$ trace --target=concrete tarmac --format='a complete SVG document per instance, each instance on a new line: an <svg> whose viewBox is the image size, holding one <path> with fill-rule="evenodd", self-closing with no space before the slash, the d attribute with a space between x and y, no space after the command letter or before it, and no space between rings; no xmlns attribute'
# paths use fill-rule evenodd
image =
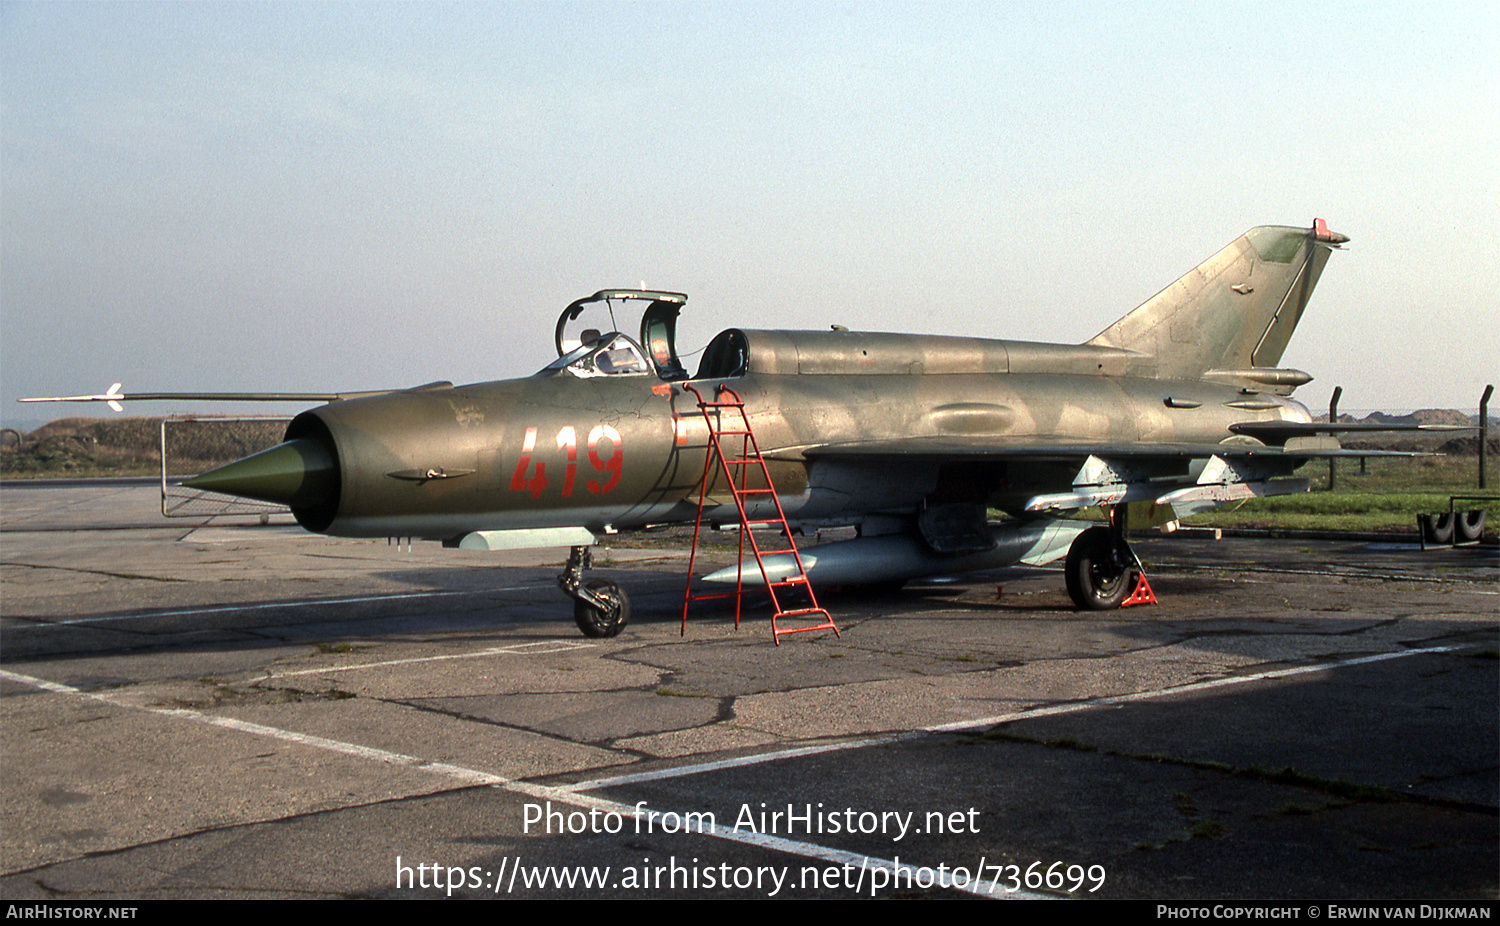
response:
<svg viewBox="0 0 1500 926"><path fill-rule="evenodd" d="M315 537L276 517L269 525L161 519L154 485L6 485L0 494L0 891L8 899L455 897L1051 897L1312 901L1417 898L1495 901L1500 890L1500 567L1494 548L1425 551L1405 542L1150 539L1136 544L1161 604L1105 613L1074 612L1058 570L1005 570L917 583L885 596L824 595L841 631L771 641L766 608L752 599L737 631L729 605L697 604L679 635L686 550L679 540L598 549L596 574L621 582L633 596L632 624L615 640L585 640L554 580L566 551L495 554Z"/></svg>

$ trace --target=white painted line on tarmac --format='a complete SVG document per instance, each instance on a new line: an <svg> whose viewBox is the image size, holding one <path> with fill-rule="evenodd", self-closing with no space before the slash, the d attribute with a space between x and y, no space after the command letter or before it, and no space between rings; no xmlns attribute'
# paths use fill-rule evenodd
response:
<svg viewBox="0 0 1500 926"><path fill-rule="evenodd" d="M93 692L0 669L0 678L25 684L53 693L79 696L122 708L209 725L383 763L434 772L466 786L496 786L515 793L620 815L635 818L635 809L616 802L555 787L517 782L493 774L446 763L432 762L417 757L180 708L149 707L120 700L116 695ZM1004 884L972 876L961 882L951 872L853 853L777 836L714 826L705 835L857 869L860 879L855 890L859 893L871 871L887 872L890 879L884 883L921 883L925 872L929 884L994 899L1049 899L1049 895L1020 891L1008 892Z"/></svg>
<svg viewBox="0 0 1500 926"><path fill-rule="evenodd" d="M147 708L138 708L164 716L176 717L219 727L325 750L383 763L433 771L469 785L503 785L508 783L508 779L488 773L389 751L281 729L246 721L206 714L187 709Z"/></svg>
<svg viewBox="0 0 1500 926"><path fill-rule="evenodd" d="M265 678L272 679L325 674L384 667L476 658L497 655L542 655L579 649L593 648L596 644L566 640L553 640L489 648L473 652L425 657L417 657L360 664L329 667L268 674Z"/></svg>
<svg viewBox="0 0 1500 926"><path fill-rule="evenodd" d="M1125 695L1110 696L1081 702L1029 709L979 721L964 721L926 728L929 732L948 732L1038 717L1061 715L1100 707L1111 706L1259 681L1272 680L1413 656L1457 651L1474 647L1472 642L1365 656L1331 662L1204 681Z"/></svg>
<svg viewBox="0 0 1500 926"><path fill-rule="evenodd" d="M916 731L897 734L886 734L812 746L806 746L711 762L680 766L654 771L581 781L564 787L572 791L588 791L647 781L661 780L812 755L913 740L934 733L954 732L991 727L1005 722L1065 714L1209 689L1288 677L1398 658L1467 649L1475 644L1467 643L1359 657L1339 661L1205 681L1135 693L1027 709L985 718L970 719L925 727Z"/></svg>
<svg viewBox="0 0 1500 926"><path fill-rule="evenodd" d="M582 781L559 787L564 791L581 792L632 784L678 778L703 773L825 753L901 742L926 736L930 732L926 729L898 734L885 734L838 742L798 747L715 761ZM966 725L974 722L964 721Z"/></svg>
<svg viewBox="0 0 1500 926"><path fill-rule="evenodd" d="M1040 894L1019 890L1009 891L1003 883L978 877L956 878L951 870L938 871L929 866L913 865L894 859L886 859L827 847L808 842L732 827L722 827L715 824L710 828L684 831L758 847L859 870L860 881L854 889L856 894L862 893L865 878L873 871L887 872L891 877L885 884L921 883L923 873L927 874L925 887L937 886L991 899L1060 899L1056 895ZM529 796L619 815L622 820L631 820L640 825L635 807L557 787L512 782L504 786L507 790ZM671 814L679 820L697 819L677 812L652 809L657 821ZM984 864L984 869L993 870L1005 866Z"/></svg>
<svg viewBox="0 0 1500 926"><path fill-rule="evenodd" d="M101 702L120 708L191 721L380 762L436 772L469 785L494 785L507 783L508 779L488 773L393 752L296 732L236 719L212 715L189 709L156 707L134 704L119 697L117 692L103 693L87 691L63 684L39 679L0 669L0 678L33 686L49 692L74 695Z"/></svg>
<svg viewBox="0 0 1500 926"><path fill-rule="evenodd" d="M120 707L216 726L379 762L430 771L469 786L495 786L519 794L635 818L635 808L581 792L649 780L684 777L710 771L919 738L927 734L985 727L1010 721L1078 712L1102 707L1260 681L1271 680L1406 657L1456 651L1473 647L1472 642L1397 652L1220 679L1074 703L1035 708L992 717L939 725L908 733L873 737L817 746L806 746L758 755L678 767L657 772L590 780L560 787L517 782L490 773L402 754L184 709L147 707L123 702L115 696L84 691L70 686L0 669L0 677L51 692L81 696ZM859 869L861 881L872 868L900 878L919 878L922 872L930 873L935 885L991 899L1049 899L1053 896L1022 891L1007 892L1003 883L973 879L961 884L950 874L936 872L929 866L914 866L895 859L881 859L763 833L715 827L704 835ZM688 819L687 814L677 813L678 819Z"/></svg>

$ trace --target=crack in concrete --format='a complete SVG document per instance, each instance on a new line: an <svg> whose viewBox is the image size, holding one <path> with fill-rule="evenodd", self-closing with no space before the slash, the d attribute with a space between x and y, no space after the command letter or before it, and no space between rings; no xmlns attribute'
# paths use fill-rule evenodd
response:
<svg viewBox="0 0 1500 926"><path fill-rule="evenodd" d="M82 574L99 575L130 580L139 580L176 583L190 581L186 579L152 576L93 569L46 564L37 564L12 561L0 562L0 566L13 566L45 570L54 570Z"/></svg>

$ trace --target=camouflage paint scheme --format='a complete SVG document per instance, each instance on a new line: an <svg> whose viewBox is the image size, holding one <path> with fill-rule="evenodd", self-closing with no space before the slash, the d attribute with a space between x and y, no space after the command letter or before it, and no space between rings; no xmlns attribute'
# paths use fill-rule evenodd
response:
<svg viewBox="0 0 1500 926"><path fill-rule="evenodd" d="M293 419L283 445L187 481L187 486L286 503L306 529L335 535L416 537L467 547L575 546L575 554L600 535L696 518L707 453L707 424L688 383L710 396L723 383L741 395L792 526L856 525L860 539L808 549L813 581L901 581L914 575L1068 557L1068 588L1081 607L1117 607L1138 565L1125 542L1127 510L1159 523L1233 499L1306 491L1306 480L1287 478L1303 461L1341 453L1333 434L1350 426L1316 424L1290 393L1311 376L1277 366L1331 251L1347 240L1318 219L1311 228L1264 226L1250 230L1089 341L1076 345L890 333L726 329L709 342L694 376L681 367L674 340L681 293L606 290L570 305L557 322L558 360L529 378L464 386L440 382L402 391L338 397ZM736 523L739 516L725 488L710 476L705 514L715 522ZM1057 518L1092 505L1111 513L1108 529ZM615 331L615 309L644 307L638 337ZM986 525L986 509L1003 510L1006 522ZM584 327L602 310L608 326Z"/></svg>
<svg viewBox="0 0 1500 926"><path fill-rule="evenodd" d="M1260 457L1280 476L1306 456L1289 457L1257 438L1233 433L1230 426L1247 422L1309 422L1307 409L1284 396L1310 376L1274 368L1332 247L1345 238L1296 228L1261 227L1249 232L1092 340L1076 346L971 338L843 331L724 331L712 343L693 382L708 390L726 382L743 397L789 519L822 524L858 524L870 517L913 519L921 507L935 502L986 505L1022 517L1027 499L1071 485L1088 456L1129 458L1154 479L1175 478L1190 486L1190 461L1225 452ZM681 380L665 379L649 368L584 376L575 362L523 379L456 387L443 383L330 403L299 416L287 434L323 444L334 472L312 504L293 504L300 521L311 530L346 536L403 536L452 540L470 532L579 526L598 534L694 518L706 447L706 422ZM727 503L727 493L710 491L711 502ZM193 484L215 488L212 473ZM234 463L216 481L230 482Z"/></svg>

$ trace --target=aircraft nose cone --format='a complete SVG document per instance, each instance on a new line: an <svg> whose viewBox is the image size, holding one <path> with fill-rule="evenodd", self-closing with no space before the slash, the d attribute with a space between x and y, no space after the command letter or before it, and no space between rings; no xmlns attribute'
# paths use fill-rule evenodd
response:
<svg viewBox="0 0 1500 926"><path fill-rule="evenodd" d="M269 449L186 480L181 484L185 487L204 490L302 508L318 506L336 493L338 473L333 457L323 443L312 439L300 438L288 441Z"/></svg>

